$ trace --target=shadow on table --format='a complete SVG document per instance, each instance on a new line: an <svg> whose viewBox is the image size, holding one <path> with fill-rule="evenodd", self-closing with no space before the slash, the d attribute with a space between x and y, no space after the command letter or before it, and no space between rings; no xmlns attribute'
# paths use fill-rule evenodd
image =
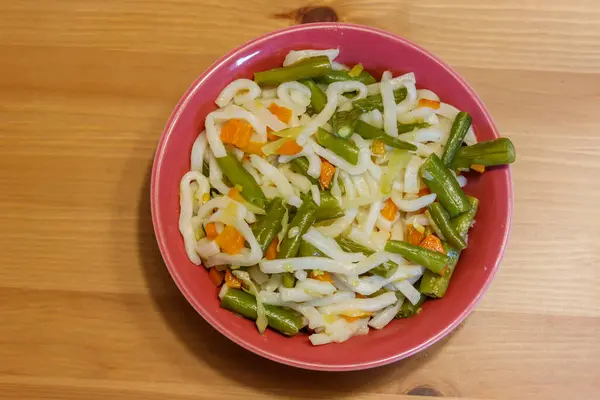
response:
<svg viewBox="0 0 600 400"><path fill-rule="evenodd" d="M164 264L154 238L149 200L150 186L150 169L139 194L138 229L138 248L144 269L143 273L148 285L152 300L167 325L194 356L209 364L211 368L232 380L232 384L242 384L263 392L287 398L302 397L316 397L330 393L336 398L348 396L364 387L371 393L384 386L402 388L402 381L410 373L435 355L443 343L438 343L424 352L405 360L386 366L363 371L353 372L326 373L299 369L276 363L258 356L233 343L210 326L188 303L175 285ZM434 395L427 386L420 386L416 388L405 390L411 394ZM421 393L424 387L426 392Z"/></svg>

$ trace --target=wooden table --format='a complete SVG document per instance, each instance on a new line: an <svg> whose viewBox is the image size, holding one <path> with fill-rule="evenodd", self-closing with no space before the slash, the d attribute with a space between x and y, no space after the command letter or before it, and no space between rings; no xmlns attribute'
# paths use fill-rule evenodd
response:
<svg viewBox="0 0 600 400"><path fill-rule="evenodd" d="M440 395L464 399L598 399L600 387L600 119L600 2L590 0L460 1L453 5L441 0L326 1L317 11L300 1L166 0L6 0L0 3L0 321L0 399L179 399L300 398L407 399L414 395ZM336 19L381 27L415 41L448 61L474 86L489 108L504 135L512 138L519 152L514 168L515 216L508 250L494 284L474 313L449 339L410 359L378 369L356 373L318 373L293 369L264 360L228 341L204 322L180 295L165 269L153 237L148 200L150 168L156 143L173 106L194 78L220 55L256 36L297 22Z"/></svg>

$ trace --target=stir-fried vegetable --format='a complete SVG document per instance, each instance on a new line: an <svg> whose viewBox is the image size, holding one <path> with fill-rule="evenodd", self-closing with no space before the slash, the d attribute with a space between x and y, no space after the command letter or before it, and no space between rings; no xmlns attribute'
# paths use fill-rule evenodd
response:
<svg viewBox="0 0 600 400"><path fill-rule="evenodd" d="M255 72L254 81L242 78L228 84L214 101L219 108L205 116L205 129L192 144L189 169L179 184L180 203L179 230L192 268L203 264L208 270L208 279L219 288L220 306L254 321L260 334L269 327L289 337L306 328L312 345L342 342L375 329L382 329L396 318L412 318L428 308L424 304L428 298L444 298L477 211L478 200L466 194L471 173L456 175L468 170L484 173L487 168L515 161L514 147L508 138L478 143L470 115L454 108L430 90L417 89L416 77L412 73L396 76L385 70L379 83L363 64L345 66L335 61L340 49L290 51L281 68Z"/></svg>

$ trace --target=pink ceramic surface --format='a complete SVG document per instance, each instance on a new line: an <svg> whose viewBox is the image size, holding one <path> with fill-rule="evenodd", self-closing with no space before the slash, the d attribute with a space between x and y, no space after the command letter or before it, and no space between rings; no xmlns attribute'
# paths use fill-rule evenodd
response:
<svg viewBox="0 0 600 400"><path fill-rule="evenodd" d="M203 73L186 92L173 112L158 145L152 172L151 199L154 228L160 250L173 279L192 306L215 328L233 341L247 349L272 360L298 367L321 370L358 370L384 365L412 355L441 339L466 318L489 285L498 267L507 241L512 213L512 192L509 168L492 169L480 177L471 174L465 191L481 200L476 222L469 236L469 247L462 255L445 298L427 302L422 313L414 318L394 321L381 331L372 330L369 335L354 338L344 343L313 347L304 333L289 339L269 330L263 336L258 333L254 323L220 308L215 287L209 280L205 269L193 265L187 258L178 228L179 198L179 180L190 168L189 156L193 142L203 127L205 116L216 108L214 100L221 90L234 79L252 77L253 72L278 67L289 50L309 48L319 49L341 48L339 61L350 65L361 62L367 70L379 75L388 68L394 75L411 71L415 73L419 87L428 88L436 92L442 100L470 113L478 140L496 139L499 135L493 120L476 94L460 76L440 60L415 44L392 34L372 28L348 24L326 23L297 26L271 33L250 42L224 56Z"/></svg>

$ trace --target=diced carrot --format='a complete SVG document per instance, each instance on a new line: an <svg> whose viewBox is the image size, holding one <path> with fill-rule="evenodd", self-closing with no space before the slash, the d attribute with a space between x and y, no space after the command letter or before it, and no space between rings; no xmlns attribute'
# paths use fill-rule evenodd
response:
<svg viewBox="0 0 600 400"><path fill-rule="evenodd" d="M431 193L429 189L427 188L423 188L419 190L418 195L420 197L427 195Z"/></svg>
<svg viewBox="0 0 600 400"><path fill-rule="evenodd" d="M219 271L214 267L210 268L208 273L210 281L216 286L220 286L223 281L224 277L224 273Z"/></svg>
<svg viewBox="0 0 600 400"><path fill-rule="evenodd" d="M206 237L210 240L214 240L218 235L218 233L216 227L216 223L212 222L206 224L205 229L206 233Z"/></svg>
<svg viewBox="0 0 600 400"><path fill-rule="evenodd" d="M225 143L232 144L239 148L243 148L247 146L250 140L252 132L252 127L247 121L239 119L229 119L222 127L220 136L221 140Z"/></svg>
<svg viewBox="0 0 600 400"><path fill-rule="evenodd" d="M470 167L471 170L474 170L480 173L484 173L485 171L485 166L483 165L476 164L472 164Z"/></svg>
<svg viewBox="0 0 600 400"><path fill-rule="evenodd" d="M231 198L236 201L241 199L241 195L237 188L234 187L229 190L228 195Z"/></svg>
<svg viewBox="0 0 600 400"><path fill-rule="evenodd" d="M324 271L320 271L318 274L313 271L311 271L309 275L312 278L321 281L328 282L333 284L333 280L331 276L328 272Z"/></svg>
<svg viewBox="0 0 600 400"><path fill-rule="evenodd" d="M394 220L398 209L394 202L393 202L390 197L385 203L384 207L381 211L382 216L387 219L387 220L392 221Z"/></svg>
<svg viewBox="0 0 600 400"><path fill-rule="evenodd" d="M279 240L276 236L270 244L265 253L265 258L269 260L272 260L276 258L277 254L277 248L279 241Z"/></svg>
<svg viewBox="0 0 600 400"><path fill-rule="evenodd" d="M323 190L329 188L336 170L334 166L326 160L322 160L321 164L320 183Z"/></svg>
<svg viewBox="0 0 600 400"><path fill-rule="evenodd" d="M421 98L423 99L419 99L418 103L418 107L428 107L434 109L439 109L440 107L440 102L438 101Z"/></svg>
<svg viewBox="0 0 600 400"><path fill-rule="evenodd" d="M242 281L237 278L236 276L231 273L229 269L227 269L225 275L225 282L229 288L240 289L242 286Z"/></svg>
<svg viewBox="0 0 600 400"><path fill-rule="evenodd" d="M419 246L425 248L443 253L445 253L444 250L441 240L435 235L433 234L428 234L419 244Z"/></svg>
<svg viewBox="0 0 600 400"><path fill-rule="evenodd" d="M372 153L378 155L384 155L386 152L385 143L377 139L373 141L372 146Z"/></svg>
<svg viewBox="0 0 600 400"><path fill-rule="evenodd" d="M270 112L276 116L281 122L285 123L289 123L292 117L292 110L285 107L281 107L279 106L275 103L271 103L268 108Z"/></svg>
<svg viewBox="0 0 600 400"><path fill-rule="evenodd" d="M244 152L245 153L251 154L255 154L263 157L263 153L262 148L264 144L264 143L250 141L245 147L241 148Z"/></svg>
<svg viewBox="0 0 600 400"><path fill-rule="evenodd" d="M409 244L415 245L419 245L424 238L425 235L417 230L413 225L408 225L407 228L407 240Z"/></svg>
<svg viewBox="0 0 600 400"><path fill-rule="evenodd" d="M273 130L273 129L268 126L266 128L267 133L267 137L268 141L271 141L278 140L280 137L276 135L272 134Z"/></svg>
<svg viewBox="0 0 600 400"><path fill-rule="evenodd" d="M277 149L276 153L280 155L294 155L302 151L303 147L297 144L295 140L293 139L288 139Z"/></svg>
<svg viewBox="0 0 600 400"><path fill-rule="evenodd" d="M350 323L362 318L368 317L373 315L373 313L369 312L361 312L360 315L352 316L342 315L340 316L346 320L346 321Z"/></svg>
<svg viewBox="0 0 600 400"><path fill-rule="evenodd" d="M215 240L219 247L227 253L231 255L239 253L244 246L244 238L233 226L227 225L221 233L217 237Z"/></svg>

